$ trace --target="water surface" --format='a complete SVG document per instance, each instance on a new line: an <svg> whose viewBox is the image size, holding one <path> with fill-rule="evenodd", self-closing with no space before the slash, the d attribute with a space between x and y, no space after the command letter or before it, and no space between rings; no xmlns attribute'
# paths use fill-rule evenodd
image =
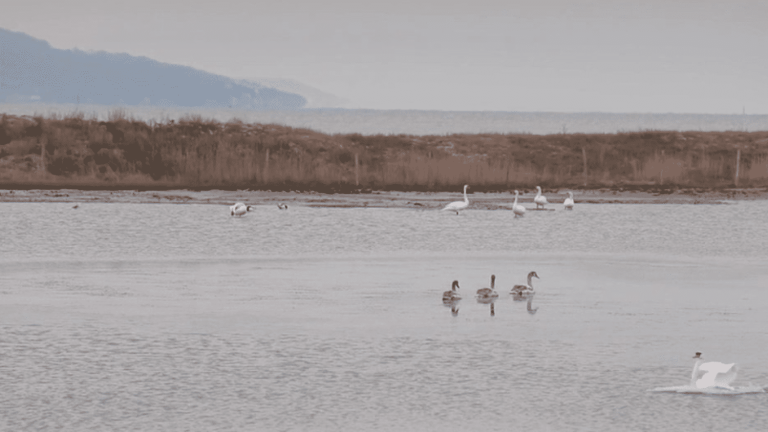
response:
<svg viewBox="0 0 768 432"><path fill-rule="evenodd" d="M696 350L711 360L740 363L741 373L734 385L768 385L768 314L764 313L768 298L768 202L756 201L719 205L578 205L575 211L532 212L516 220L509 211L469 210L458 216L431 210L291 207L287 212L263 205L242 219L229 217L227 207L210 205L116 204L18 203L0 203L0 343L2 380L0 430L514 430L685 430L689 428L759 430L768 419L766 394L730 396L652 393L648 389L687 384ZM533 315L506 293L532 270L539 272ZM493 309L472 299L474 291L489 284L490 274L495 274L500 297ZM439 299L454 279L460 281L463 298L455 316Z"/></svg>

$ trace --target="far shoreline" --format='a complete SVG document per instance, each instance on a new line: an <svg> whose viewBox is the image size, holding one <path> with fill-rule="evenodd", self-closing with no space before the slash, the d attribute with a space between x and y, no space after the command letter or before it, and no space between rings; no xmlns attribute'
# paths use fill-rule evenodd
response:
<svg viewBox="0 0 768 432"><path fill-rule="evenodd" d="M461 192L378 191L364 190L348 193L331 193L308 191L269 191L247 190L197 190L174 188L151 190L142 188L98 189L47 189L15 188L11 189L0 189L0 203L21 202L50 203L126 203L145 204L160 203L230 205L236 202L245 202L252 205L276 205L281 202L290 205L314 207L439 209L449 202L462 199ZM725 204L736 201L768 199L768 188L735 188L715 190L694 189L628 190L620 188L580 189L561 189L544 190L552 208L558 208L567 196L566 190L573 191L576 203L601 204ZM514 199L514 191L469 193L470 209L501 210L509 209ZM529 209L536 191L524 191L521 200Z"/></svg>

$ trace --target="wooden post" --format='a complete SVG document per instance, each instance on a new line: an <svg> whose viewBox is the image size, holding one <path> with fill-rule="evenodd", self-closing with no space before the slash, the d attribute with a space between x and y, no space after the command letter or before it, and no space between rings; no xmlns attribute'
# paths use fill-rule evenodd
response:
<svg viewBox="0 0 768 432"><path fill-rule="evenodd" d="M355 157L355 172L356 186L359 186L359 180L358 155L356 152Z"/></svg>
<svg viewBox="0 0 768 432"><path fill-rule="evenodd" d="M740 165L740 149L737 149L736 165L735 178L734 180L735 186L738 186L739 175Z"/></svg>
<svg viewBox="0 0 768 432"><path fill-rule="evenodd" d="M265 183L269 182L269 157L270 151L268 147L266 151L265 163L264 182Z"/></svg>
<svg viewBox="0 0 768 432"><path fill-rule="evenodd" d="M587 167L587 160L586 151L584 147L582 147L583 165L584 186L588 185L587 184L587 178L588 174Z"/></svg>

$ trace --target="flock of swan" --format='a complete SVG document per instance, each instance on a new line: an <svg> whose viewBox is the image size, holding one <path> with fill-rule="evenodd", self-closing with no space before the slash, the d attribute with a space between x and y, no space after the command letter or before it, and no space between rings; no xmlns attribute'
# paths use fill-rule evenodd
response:
<svg viewBox="0 0 768 432"><path fill-rule="evenodd" d="M539 307L532 308L532 303L535 293L532 283L532 277L539 278L536 272L534 270L528 274L526 285L519 284L512 287L510 293L515 301L527 300L527 311L531 314L535 314ZM491 275L491 279L490 288L481 288L476 291L476 298L478 303L490 304L491 316L495 315L494 304L499 297L498 293L495 289L495 275ZM462 298L457 290L460 289L459 282L454 279L450 290L443 292L442 300L444 305L450 306L454 316L458 315L458 303Z"/></svg>
<svg viewBox="0 0 768 432"><path fill-rule="evenodd" d="M441 211L450 211L454 212L458 215L460 211L466 209L469 205L469 201L467 195L467 189L470 185L464 185L464 200L452 202L446 205ZM536 205L536 210L546 210L546 205L550 204L547 199L542 193L541 187L536 185L537 193L533 201ZM527 210L526 207L518 203L519 191L515 189L515 199L512 205L512 210L516 218L524 216ZM572 192L568 191L568 197L563 202L564 210L573 210L575 205Z"/></svg>

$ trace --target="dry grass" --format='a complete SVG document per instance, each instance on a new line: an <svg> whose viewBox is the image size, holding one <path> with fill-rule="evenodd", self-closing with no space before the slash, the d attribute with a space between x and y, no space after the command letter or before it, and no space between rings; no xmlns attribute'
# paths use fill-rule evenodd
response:
<svg viewBox="0 0 768 432"><path fill-rule="evenodd" d="M109 114L109 121L101 122L78 113L51 118L3 116L0 122L0 183L19 185L39 183L69 185L93 184L98 185L172 185L188 188L240 188L286 190L354 190L358 189L435 190L454 190L469 182L475 191L524 189L539 185L544 187L707 188L768 186L768 132L700 132L652 131L612 134L559 134L555 135L495 134L427 136L386 135L328 135L309 130L274 125L248 124L235 120L224 124L197 116L178 121L142 122L127 117L125 112L117 110Z"/></svg>

